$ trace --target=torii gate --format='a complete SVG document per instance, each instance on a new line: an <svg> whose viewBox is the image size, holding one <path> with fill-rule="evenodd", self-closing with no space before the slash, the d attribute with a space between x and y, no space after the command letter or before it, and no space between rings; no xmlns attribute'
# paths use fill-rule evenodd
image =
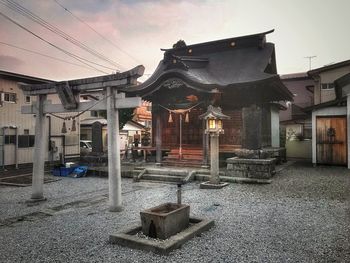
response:
<svg viewBox="0 0 350 263"><path fill-rule="evenodd" d="M54 83L34 85L29 85L21 84L20 87L26 96L37 96L37 101L36 105L22 106L22 114L36 114L35 125L35 143L33 163L32 194L29 202L33 202L46 200L43 193L45 154L48 146L48 138L45 114L53 113L80 112L88 110L107 110L108 152L109 204L109 211L116 212L122 211L121 185L120 147L119 138L119 124L118 109L127 108L132 108L141 106L141 97L126 98L124 93L118 93L117 91L128 86L137 84L137 78L142 76L144 72L144 66L140 65L126 72L103 76ZM97 101L79 102L79 94L82 92L86 93L101 90L104 96ZM47 94L58 94L62 104L52 104L47 99Z"/></svg>

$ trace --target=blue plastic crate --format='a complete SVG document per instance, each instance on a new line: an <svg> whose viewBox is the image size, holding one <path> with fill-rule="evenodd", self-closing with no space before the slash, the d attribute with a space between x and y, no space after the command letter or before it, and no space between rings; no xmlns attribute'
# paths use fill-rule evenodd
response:
<svg viewBox="0 0 350 263"><path fill-rule="evenodd" d="M65 177L72 173L76 167L68 167L70 168L62 167L56 167L50 172L55 176L61 176Z"/></svg>

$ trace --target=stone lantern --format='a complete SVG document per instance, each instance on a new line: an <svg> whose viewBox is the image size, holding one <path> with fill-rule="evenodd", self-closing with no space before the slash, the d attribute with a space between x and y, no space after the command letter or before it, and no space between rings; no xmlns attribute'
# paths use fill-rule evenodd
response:
<svg viewBox="0 0 350 263"><path fill-rule="evenodd" d="M211 188L215 189L224 187L229 184L225 183L220 183L219 170L219 135L224 133L223 124L223 119L230 119L230 117L222 113L221 107L216 107L209 105L207 110L208 111L198 117L201 119L204 119L206 122L206 126L205 133L210 135L210 165L211 169L210 174L211 174L209 182L205 182L200 185L200 188Z"/></svg>

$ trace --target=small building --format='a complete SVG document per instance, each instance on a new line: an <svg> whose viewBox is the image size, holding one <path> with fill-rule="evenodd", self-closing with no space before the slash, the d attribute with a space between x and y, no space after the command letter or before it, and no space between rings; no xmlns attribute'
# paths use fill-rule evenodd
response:
<svg viewBox="0 0 350 263"><path fill-rule="evenodd" d="M313 95L315 83L313 79L304 72L300 73L297 73L281 75L281 79L284 84L293 95L294 101L289 101L285 103L285 110L280 111L281 140L286 149L286 154L287 158L293 158L311 161L312 157L312 128L311 113L305 111L305 108L312 106L314 101L314 95Z"/></svg>
<svg viewBox="0 0 350 263"><path fill-rule="evenodd" d="M32 163L33 159L34 140L35 130L35 115L21 114L21 107L25 105L35 105L36 101L31 96L25 96L17 83L34 84L52 83L53 81L36 77L4 71L0 71L0 166L4 167L8 165L16 165ZM64 156L78 156L80 151L79 144L79 128L75 131L70 131L71 127L71 121L66 121L68 133L63 135L61 131L64 121L49 114L48 119L49 137L46 139L50 142L50 147L47 152L47 161L52 160L58 160ZM53 102L60 100L56 95L49 95L47 98Z"/></svg>
<svg viewBox="0 0 350 263"><path fill-rule="evenodd" d="M208 159L208 137L204 132L204 122L197 117L206 111L208 105L220 106L224 114L231 117L223 122L225 133L220 138L220 153L232 154L237 149L243 148L250 149L260 149L266 147L279 147L279 101L291 101L293 96L281 81L277 73L275 57L275 48L273 43L266 42L266 35L273 31L191 45L187 45L181 40L170 49L163 49L164 57L153 74L142 84L124 90L128 95L138 95L148 101L152 102L152 128L153 144L157 149L157 162L160 162L160 150L166 148L170 149L170 153L164 162L170 162L172 158L177 163L191 164L194 160L205 163Z"/></svg>
<svg viewBox="0 0 350 263"><path fill-rule="evenodd" d="M315 81L314 98L314 105L308 109L312 114L312 161L314 165L318 164L345 165L350 168L349 155L349 123L349 106L350 64L350 60L346 60L341 62L329 65L309 71L308 75L312 77Z"/></svg>
<svg viewBox="0 0 350 263"><path fill-rule="evenodd" d="M107 151L107 120L102 117L88 117L90 118L85 118L80 121L80 133L81 131L80 138L81 140L85 140L92 141L92 128L94 123L97 122L101 124L102 128L102 139L103 151ZM122 151L127 149L127 147L133 143L133 138L137 131L140 135L145 128L146 127L141 124L131 120L129 120L119 132L120 138L120 148Z"/></svg>

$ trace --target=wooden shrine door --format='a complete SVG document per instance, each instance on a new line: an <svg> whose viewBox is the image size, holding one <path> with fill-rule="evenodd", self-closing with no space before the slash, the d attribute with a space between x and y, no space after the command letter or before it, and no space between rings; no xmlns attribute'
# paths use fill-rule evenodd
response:
<svg viewBox="0 0 350 263"><path fill-rule="evenodd" d="M347 129L346 116L327 117L317 117L316 122L316 151L317 163L322 164L345 165L347 164Z"/></svg>

